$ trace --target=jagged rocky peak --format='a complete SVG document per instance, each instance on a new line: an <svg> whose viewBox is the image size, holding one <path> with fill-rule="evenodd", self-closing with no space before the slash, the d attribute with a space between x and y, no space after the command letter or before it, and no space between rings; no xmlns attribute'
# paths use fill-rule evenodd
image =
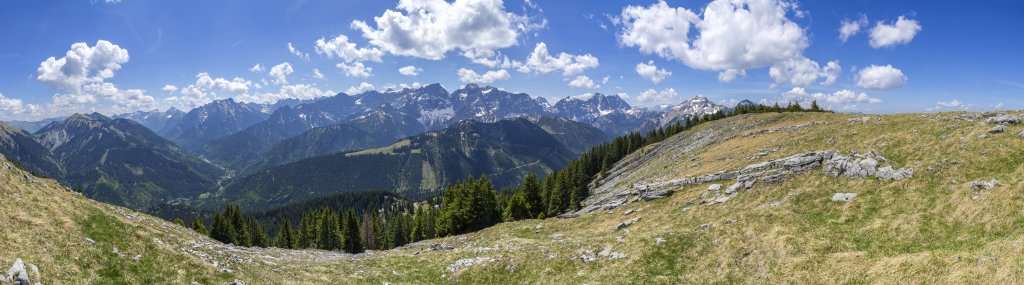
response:
<svg viewBox="0 0 1024 285"><path fill-rule="evenodd" d="M676 105L660 116L653 118L641 126L640 130L644 131L667 126L679 122L684 122L684 120L698 117L710 114L714 114L725 110L727 108L712 102L707 98L702 96L695 96Z"/></svg>
<svg viewBox="0 0 1024 285"><path fill-rule="evenodd" d="M566 97L556 103L554 107L558 112L567 113L563 115L583 115L577 113L581 111L593 113L594 111L605 113L616 111L626 111L633 108L618 95L605 95L601 93L593 93L580 96L574 96Z"/></svg>

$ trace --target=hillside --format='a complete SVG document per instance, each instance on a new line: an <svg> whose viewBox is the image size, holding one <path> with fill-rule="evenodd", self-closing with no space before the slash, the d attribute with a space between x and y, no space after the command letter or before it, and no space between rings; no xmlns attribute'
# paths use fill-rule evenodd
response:
<svg viewBox="0 0 1024 285"><path fill-rule="evenodd" d="M624 204L607 210L582 212L578 218L533 220L505 223L474 233L412 244L395 250L355 255L302 250L242 249L222 245L161 220L84 199L46 180L28 177L11 166L0 168L4 203L0 203L0 212L12 213L0 238L0 263L7 265L17 258L38 266L43 283L190 283L219 284L237 278L250 282L302 284L333 283L384 284L460 283L465 284L509 284L532 283L574 284L779 283L1019 283L1024 269L1024 220L1020 219L1024 185L1024 127L1010 124L994 134L982 114L956 113L867 116L818 113L744 115L703 124L628 156L610 170L588 204L619 194L628 198L635 185L664 192L666 197ZM837 177L827 174L819 164L760 163L834 150L827 162L844 155L862 163L871 157L879 166L914 169L913 174L900 180L879 180L877 171L863 178L843 172ZM736 180L723 180L721 189L708 192L713 183L687 184L688 178L738 170L754 171L805 166L773 183L756 182L723 200L719 195Z"/></svg>
<svg viewBox="0 0 1024 285"><path fill-rule="evenodd" d="M408 197L420 198L437 193L442 187L469 176L487 175L498 187L511 186L530 173L544 174L563 167L579 154L573 150L603 142L605 137L599 130L584 124L561 119L541 119L543 127L524 119L512 119L489 123L463 121L445 129L407 138L384 147L308 158L235 179L226 185L222 192L213 196L203 204L220 207L221 202L239 203L245 208L261 209L281 205L295 199L305 199L340 192L387 189ZM551 133L572 133L581 135L572 139Z"/></svg>
<svg viewBox="0 0 1024 285"><path fill-rule="evenodd" d="M191 199L216 187L221 170L180 150L177 146L141 125L127 119L112 119L96 113L88 114L76 114L61 122L51 124L37 133L38 141L59 163L65 174L60 179L91 198L114 204L128 206L136 209L157 203L163 203L175 199ZM25 148L37 142L26 140Z"/></svg>

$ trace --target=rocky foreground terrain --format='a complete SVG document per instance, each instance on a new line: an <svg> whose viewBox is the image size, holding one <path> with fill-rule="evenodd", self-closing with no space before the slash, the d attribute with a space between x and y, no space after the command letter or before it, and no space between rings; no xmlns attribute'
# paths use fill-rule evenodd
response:
<svg viewBox="0 0 1024 285"><path fill-rule="evenodd" d="M491 284L548 283L552 284L835 283L1024 283L1024 132L1019 111L998 114L954 113L865 116L819 113L795 113L744 115L704 124L628 156L595 182L583 210L558 218L505 223L474 233L417 243L393 250L353 255L326 251L243 248L223 244L163 220L89 200L53 182L29 174L0 159L0 212L6 217L0 228L0 264L12 266L0 284L12 284L22 278L32 284L225 284L237 281L252 284L407 284L440 283Z"/></svg>

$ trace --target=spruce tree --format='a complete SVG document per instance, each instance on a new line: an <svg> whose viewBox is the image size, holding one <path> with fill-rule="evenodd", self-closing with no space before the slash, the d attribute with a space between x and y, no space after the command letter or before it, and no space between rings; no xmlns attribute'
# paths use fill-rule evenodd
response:
<svg viewBox="0 0 1024 285"><path fill-rule="evenodd" d="M276 246L280 248L291 249L296 248L296 239L294 231L292 228L290 220L285 219L278 231L275 241Z"/></svg>
<svg viewBox="0 0 1024 285"><path fill-rule="evenodd" d="M343 228L344 232L344 250L349 253L359 253L364 251L360 234L359 218L354 210L350 208L345 215Z"/></svg>
<svg viewBox="0 0 1024 285"><path fill-rule="evenodd" d="M545 209L546 205L543 201L541 193L541 185L534 174L530 173L526 177L519 192L522 193L523 199L526 204L530 217L531 218L537 218Z"/></svg>
<svg viewBox="0 0 1024 285"><path fill-rule="evenodd" d="M182 227L187 227L184 221L180 218L175 218L173 221L173 223L177 224Z"/></svg>
<svg viewBox="0 0 1024 285"><path fill-rule="evenodd" d="M192 221L190 228L198 233L205 235L209 235L209 233L205 225L199 217L195 217Z"/></svg>

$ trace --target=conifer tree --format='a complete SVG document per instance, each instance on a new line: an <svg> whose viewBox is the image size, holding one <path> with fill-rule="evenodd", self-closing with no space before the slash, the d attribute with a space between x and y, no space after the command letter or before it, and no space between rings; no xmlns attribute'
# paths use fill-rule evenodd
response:
<svg viewBox="0 0 1024 285"><path fill-rule="evenodd" d="M295 233L291 225L291 220L285 219L282 224L278 231L277 236L275 240L275 245L280 248L291 249L296 248L296 240Z"/></svg>
<svg viewBox="0 0 1024 285"><path fill-rule="evenodd" d="M205 235L209 235L209 232L208 232L206 227L202 220L198 217L197 217L192 220L190 227L190 228L198 233Z"/></svg>
<svg viewBox="0 0 1024 285"><path fill-rule="evenodd" d="M344 244L343 249L349 253L359 253L364 251L360 234L359 218L353 209L349 209L345 215L343 228L344 232Z"/></svg>

